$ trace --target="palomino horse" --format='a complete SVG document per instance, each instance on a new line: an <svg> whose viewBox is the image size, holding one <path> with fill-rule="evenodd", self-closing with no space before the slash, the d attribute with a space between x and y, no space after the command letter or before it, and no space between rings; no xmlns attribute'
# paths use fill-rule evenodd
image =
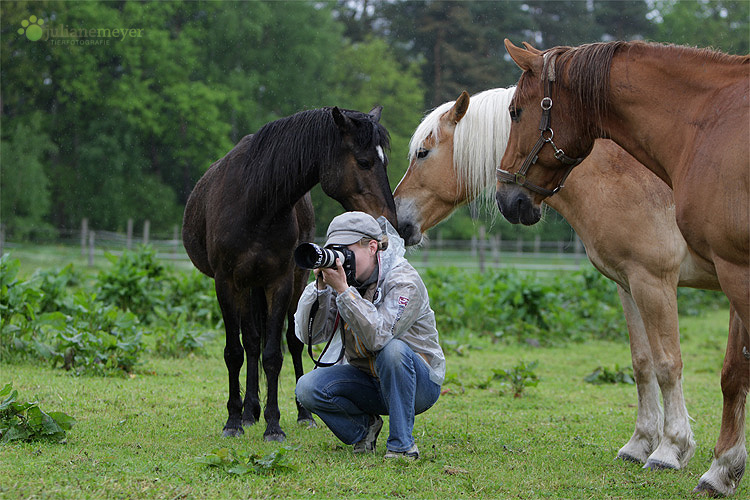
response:
<svg viewBox="0 0 750 500"><path fill-rule="evenodd" d="M225 360L229 375L228 419L222 432L226 436L243 435L243 426L255 423L260 417L258 370L261 359L267 382L267 397L264 415L267 425L264 435L265 440L282 441L286 437L279 424L278 379L282 364L281 332L285 318L288 322L287 338L297 378L302 375L302 344L294 334L293 312L309 272L296 271L291 256L298 242L312 240L314 224L308 191L320 181L324 192L341 203L345 209L365 211L375 216L384 215L395 224L395 208L386 174L388 133L379 122L381 108L375 108L368 114L333 107L306 111L267 124L255 134L244 138L224 157L213 164L196 185L187 202L183 226L183 242L189 256L200 271L213 278L226 329ZM243 345L247 358L246 396L243 403L240 393L239 376L243 360ZM298 422L313 421L310 413L298 404Z"/></svg>
<svg viewBox="0 0 750 500"><path fill-rule="evenodd" d="M690 249L694 260L702 269L715 275L730 304L730 329L721 380L724 402L721 428L710 469L702 476L695 490L714 495L733 494L744 472L747 455L745 444L745 404L750 382L750 338L747 327L750 323L750 142L750 56L732 56L708 50L639 42L617 42L590 44L576 48L557 47L544 52L519 48L505 40L506 49L523 71L510 110L512 122L508 145L497 172L497 204L509 222L531 224L539 220L541 202L577 163L591 152L597 137L611 138L674 189L677 224ZM635 198L621 205L620 211L637 210L641 199ZM601 184L591 183L583 197L599 189ZM591 219L602 217L599 212L591 212Z"/></svg>
<svg viewBox="0 0 750 500"><path fill-rule="evenodd" d="M618 457L646 464L650 468L683 468L694 454L695 444L683 398L681 381L682 369L679 340L676 287L683 286L717 289L718 285L714 277L696 265L675 222L672 192L664 183L611 141L601 140L596 143L591 155L568 178L566 188L545 201L567 219L582 240L592 264L616 283L627 321L635 377L638 389L638 410L635 430L629 442L619 450ZM487 90L470 98L464 91L455 102L445 103L431 112L416 129L410 144L410 166L394 193L400 232L408 244L419 244L424 232L444 219L459 206L476 198L484 199L486 207L494 192L496 166L504 153L510 127L510 117L506 110L516 88ZM631 210L622 210L633 198L642 201ZM660 404L660 388L665 402L663 416ZM600 218L586 217L592 211L603 214ZM588 190L593 183L597 190Z"/></svg>

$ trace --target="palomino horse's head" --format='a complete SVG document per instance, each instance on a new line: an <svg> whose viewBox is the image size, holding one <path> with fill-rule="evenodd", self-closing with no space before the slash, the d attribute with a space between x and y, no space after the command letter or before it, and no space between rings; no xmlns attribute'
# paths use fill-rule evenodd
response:
<svg viewBox="0 0 750 500"><path fill-rule="evenodd" d="M507 220L512 223L534 224L540 220L542 201L561 189L570 171L588 155L593 146L595 137L590 128L590 124L580 120L580 108L567 85L557 57L567 52L568 48L560 47L543 53L526 44L525 49L517 47L506 39L505 46L511 57L523 71L513 99L509 107L511 126L508 145L497 172L497 188L496 199L498 207Z"/></svg>
<svg viewBox="0 0 750 500"><path fill-rule="evenodd" d="M320 172L320 181L323 191L329 196L337 200L348 211L363 211L375 217L384 215L395 228L397 226L396 211L386 169L388 162L386 154L389 148L389 135L384 126L379 123L382 107L373 108L369 113L340 109L333 106L330 113L341 135L340 148L337 161L323 166Z"/></svg>
<svg viewBox="0 0 750 500"><path fill-rule="evenodd" d="M424 119L413 135L410 146L408 169L394 192L399 224L398 231L405 241L406 246L420 243L424 232L445 218L458 206L466 202L467 196L465 185L459 182L453 167L454 148L453 141L454 132L457 124L463 117L469 105L469 95L464 91L455 102L446 103L436 109Z"/></svg>

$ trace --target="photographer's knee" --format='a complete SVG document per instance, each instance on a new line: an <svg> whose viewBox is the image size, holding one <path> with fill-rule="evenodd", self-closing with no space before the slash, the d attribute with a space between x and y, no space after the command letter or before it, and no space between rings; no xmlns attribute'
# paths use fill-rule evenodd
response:
<svg viewBox="0 0 750 500"><path fill-rule="evenodd" d="M379 370L383 369L389 366L399 366L403 365L405 359L409 359L411 349L406 343L398 339L393 339L384 346L382 350L378 354L376 360L376 364Z"/></svg>
<svg viewBox="0 0 750 500"><path fill-rule="evenodd" d="M314 399L314 395L315 387L312 374L313 372L304 375L298 379L295 389L295 394L297 399L301 405L309 410L312 406Z"/></svg>

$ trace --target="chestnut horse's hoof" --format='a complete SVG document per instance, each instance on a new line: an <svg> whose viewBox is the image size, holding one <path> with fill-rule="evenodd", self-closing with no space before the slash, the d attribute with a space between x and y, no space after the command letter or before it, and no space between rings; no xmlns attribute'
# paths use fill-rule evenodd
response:
<svg viewBox="0 0 750 500"><path fill-rule="evenodd" d="M720 492L716 489L708 482L704 480L701 480L692 492L705 496L715 498L721 498L726 496Z"/></svg>

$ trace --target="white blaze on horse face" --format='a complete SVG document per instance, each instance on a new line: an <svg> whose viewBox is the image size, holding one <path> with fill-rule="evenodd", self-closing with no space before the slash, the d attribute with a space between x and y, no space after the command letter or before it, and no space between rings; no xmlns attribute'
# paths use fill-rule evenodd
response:
<svg viewBox="0 0 750 500"><path fill-rule="evenodd" d="M376 145L376 150L380 159L382 163L385 163L385 156L382 148L379 144L377 147Z"/></svg>

